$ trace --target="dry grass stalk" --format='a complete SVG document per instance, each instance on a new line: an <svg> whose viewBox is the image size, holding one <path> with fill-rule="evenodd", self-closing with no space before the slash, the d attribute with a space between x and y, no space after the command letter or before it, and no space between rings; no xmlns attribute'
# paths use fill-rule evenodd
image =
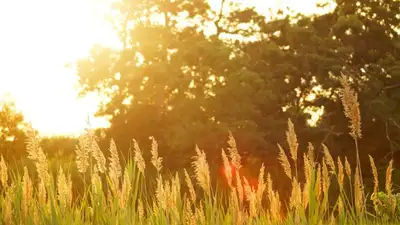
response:
<svg viewBox="0 0 400 225"><path fill-rule="evenodd" d="M96 167L95 167L92 174L91 178L91 182L92 190L94 195L100 195L98 194L102 193L102 184L101 179L99 175Z"/></svg>
<svg viewBox="0 0 400 225"><path fill-rule="evenodd" d="M239 212L240 210L239 200L238 197L236 188L232 187L231 189L230 200L230 207L232 211L233 209L233 213Z"/></svg>
<svg viewBox="0 0 400 225"><path fill-rule="evenodd" d="M57 180L57 197L60 204L63 207L67 205L67 201L69 194L70 190L68 190L69 186L65 175L61 166L60 166L58 175Z"/></svg>
<svg viewBox="0 0 400 225"><path fill-rule="evenodd" d="M175 178L172 179L171 186L171 191L169 197L169 208L174 212L175 218L179 218L180 214L179 215L178 203L178 199L180 196L180 192L181 184L180 179L178 173L176 173Z"/></svg>
<svg viewBox="0 0 400 225"><path fill-rule="evenodd" d="M336 218L334 214L331 214L329 221L329 225L336 225L337 223Z"/></svg>
<svg viewBox="0 0 400 225"><path fill-rule="evenodd" d="M144 214L144 208L142 200L139 197L138 204L138 211L139 223L142 224L143 224L144 220L143 222Z"/></svg>
<svg viewBox="0 0 400 225"><path fill-rule="evenodd" d="M267 182L266 180L267 186L267 195L269 203L269 210L268 210L272 221L276 221L277 222L281 221L281 204L280 200L279 193L274 191L273 188L273 182L271 178L271 176L268 172L267 177Z"/></svg>
<svg viewBox="0 0 400 225"><path fill-rule="evenodd" d="M206 220L204 212L204 207L202 203L198 205L200 206L198 207L196 207L195 210L195 215L197 223L198 224L206 224Z"/></svg>
<svg viewBox="0 0 400 225"><path fill-rule="evenodd" d="M32 208L34 208L33 217L33 221L35 225L39 225L39 216L38 209L35 205L35 207Z"/></svg>
<svg viewBox="0 0 400 225"><path fill-rule="evenodd" d="M166 193L162 179L161 173L157 179L156 200L157 198L158 207L159 207L164 210L165 210L167 205L166 198Z"/></svg>
<svg viewBox="0 0 400 225"><path fill-rule="evenodd" d="M390 208L393 215L395 212L396 204L396 200L393 196L392 191L392 178L393 162L393 158L390 162L388 168L387 166L386 174L385 187L387 195L389 199Z"/></svg>
<svg viewBox="0 0 400 225"><path fill-rule="evenodd" d="M305 183L309 183L311 182L312 170L313 169L310 160L309 162L309 158L304 154L303 158L304 162L304 169Z"/></svg>
<svg viewBox="0 0 400 225"><path fill-rule="evenodd" d="M387 168L386 173L385 188L388 196L391 196L392 194L392 176L393 164L393 160L391 160L388 167Z"/></svg>
<svg viewBox="0 0 400 225"><path fill-rule="evenodd" d="M47 202L47 195L46 186L43 180L39 182L38 193L39 204L42 206L45 206Z"/></svg>
<svg viewBox="0 0 400 225"><path fill-rule="evenodd" d="M317 164L317 171L316 176L315 187L316 197L318 201L320 201L322 196L322 182L321 184L322 177L321 172L321 168L320 164Z"/></svg>
<svg viewBox="0 0 400 225"><path fill-rule="evenodd" d="M340 158L339 156L337 160L338 166L338 173L337 177L338 179L338 183L340 191L341 192L343 191L344 181L344 167Z"/></svg>
<svg viewBox="0 0 400 225"><path fill-rule="evenodd" d="M35 163L37 168L38 174L41 179L46 185L49 184L50 180L49 168L47 158L42 149L40 147L38 154L38 159L36 163Z"/></svg>
<svg viewBox="0 0 400 225"><path fill-rule="evenodd" d="M81 135L78 140L78 144L75 149L76 155L76 162L78 170L81 173L85 173L90 165L89 161L91 148L90 147L90 141L88 135Z"/></svg>
<svg viewBox="0 0 400 225"><path fill-rule="evenodd" d="M35 131L30 127L27 132L27 144L28 158L34 161L35 161L35 163L38 175L39 176L41 181L43 181L45 185L49 184L50 180L50 175L48 171L48 163L47 158L43 151L43 150L40 146L40 140L36 135Z"/></svg>
<svg viewBox="0 0 400 225"><path fill-rule="evenodd" d="M336 169L335 164L333 158L330 153L328 147L324 144L322 144L324 154L326 162L326 163L330 168L331 172L335 172Z"/></svg>
<svg viewBox="0 0 400 225"><path fill-rule="evenodd" d="M152 206L152 211L153 215L157 215L159 212L159 207L157 202L155 201L153 201Z"/></svg>
<svg viewBox="0 0 400 225"><path fill-rule="evenodd" d="M144 175L145 175L145 167L146 167L142 152L136 140L134 139L133 138L134 150L134 161L136 164L140 172Z"/></svg>
<svg viewBox="0 0 400 225"><path fill-rule="evenodd" d="M258 178L258 182L256 196L258 206L261 208L262 201L264 190L265 192L266 186L264 179L265 169L265 168L264 164L262 163L259 174Z"/></svg>
<svg viewBox="0 0 400 225"><path fill-rule="evenodd" d="M278 222L278 223L282 220L281 213L281 203L279 194L276 190L273 195L272 200L270 207L270 213L272 220Z"/></svg>
<svg viewBox="0 0 400 225"><path fill-rule="evenodd" d="M113 139L111 139L110 144L109 150L111 155L109 158L110 162L109 167L109 176L113 184L114 191L117 191L119 188L119 180L121 176L122 175L120 162L116 145Z"/></svg>
<svg viewBox="0 0 400 225"><path fill-rule="evenodd" d="M0 178L2 186L4 187L8 186L8 169L4 159L2 155L1 157L0 164Z"/></svg>
<svg viewBox="0 0 400 225"><path fill-rule="evenodd" d="M236 177L236 188L238 193L239 201L239 202L241 206L243 205L244 195L242 183L242 181L239 174L237 174Z"/></svg>
<svg viewBox="0 0 400 225"><path fill-rule="evenodd" d="M119 199L120 200L119 202L121 209L125 208L127 205L129 201L131 189L132 189L131 179L130 179L128 170L129 169L125 168L124 173L124 177L121 191Z"/></svg>
<svg viewBox="0 0 400 225"><path fill-rule="evenodd" d="M93 136L91 139L91 149L90 147L93 157L95 158L97 167L99 172L101 173L105 173L106 171L106 159L103 153L97 143Z"/></svg>
<svg viewBox="0 0 400 225"><path fill-rule="evenodd" d="M232 186L232 171L229 160L224 150L223 148L221 153L224 169L225 175L227 179L228 184L231 188Z"/></svg>
<svg viewBox="0 0 400 225"><path fill-rule="evenodd" d="M267 182L266 180L267 186L267 196L270 203L271 204L274 192L273 189L273 181L272 181L270 173L268 173L267 176Z"/></svg>
<svg viewBox="0 0 400 225"><path fill-rule="evenodd" d="M295 163L297 160L298 145L297 137L294 126L291 120L289 118L288 120L288 129L286 132L286 139L289 146L290 153L293 160Z"/></svg>
<svg viewBox="0 0 400 225"><path fill-rule="evenodd" d="M241 163L241 157L238 151L237 147L236 142L231 132L229 132L228 147L229 145L228 150L232 163L235 167L238 172L242 166Z"/></svg>
<svg viewBox="0 0 400 225"><path fill-rule="evenodd" d="M378 209L378 201L377 197L379 185L378 174L376 166L373 158L371 157L373 156L368 155L369 157L371 167L374 180L374 186L373 193L371 197L372 201L373 201L374 207L377 212Z"/></svg>
<svg viewBox="0 0 400 225"><path fill-rule="evenodd" d="M347 157L345 157L345 170L346 174L349 178L351 181L352 173L352 172L350 164L347 159Z"/></svg>
<svg viewBox="0 0 400 225"><path fill-rule="evenodd" d="M358 98L357 93L353 90L352 90L348 81L347 77L343 76L340 78L340 82L343 88L340 91L340 96L344 109L345 116L350 120L350 134L354 139L358 139L361 138L361 120L359 108Z"/></svg>
<svg viewBox="0 0 400 225"><path fill-rule="evenodd" d="M306 182L303 187L303 190L301 194L302 194L302 198L303 208L306 209L307 209L309 202L309 193L310 183L308 182Z"/></svg>
<svg viewBox="0 0 400 225"><path fill-rule="evenodd" d="M247 202L248 200L249 206L249 210L250 218L253 218L257 216L257 206L256 199L257 197L254 188L252 188L248 182L248 181L245 177L243 178L244 182L244 189Z"/></svg>
<svg viewBox="0 0 400 225"><path fill-rule="evenodd" d="M200 187L202 187L205 192L209 197L210 193L211 183L210 177L209 166L206 159L206 155L204 151L200 150L196 144L196 150L197 156L194 157L194 161L192 163L196 176L197 181Z"/></svg>
<svg viewBox="0 0 400 225"><path fill-rule="evenodd" d="M312 144L312 142L311 144L309 141L308 146L307 156L310 162L310 163L314 163L315 158L314 157L314 148Z"/></svg>
<svg viewBox="0 0 400 225"><path fill-rule="evenodd" d="M29 125L25 133L27 137L26 147L27 149L28 155L28 159L35 160L38 158L37 152L40 147L40 140L36 137L36 133L34 129L30 126Z"/></svg>
<svg viewBox="0 0 400 225"><path fill-rule="evenodd" d="M73 196L72 187L72 180L71 175L72 174L68 173L67 180L67 190L66 194L67 200L67 205L70 206L72 205Z"/></svg>
<svg viewBox="0 0 400 225"><path fill-rule="evenodd" d="M185 195L184 200L184 224L187 225L196 225L196 219L195 215L192 210L191 204L190 203L186 197Z"/></svg>
<svg viewBox="0 0 400 225"><path fill-rule="evenodd" d="M233 219L232 224L238 225L242 225L243 223L243 212L241 209L241 208L238 197L238 193L236 189L237 188L232 187L231 189L230 202L229 208L233 216Z"/></svg>
<svg viewBox="0 0 400 225"><path fill-rule="evenodd" d="M12 187L8 189L8 194L7 192L4 201L4 208L2 209L3 213L4 221L6 225L12 225L13 223L12 219L13 215L13 211L12 202L13 201L12 197L14 197L14 188Z"/></svg>
<svg viewBox="0 0 400 225"><path fill-rule="evenodd" d="M325 159L323 159L322 162L322 186L324 194L324 195L328 196L328 193L330 185L330 177L326 162L325 163Z"/></svg>
<svg viewBox="0 0 400 225"><path fill-rule="evenodd" d="M172 193L171 183L170 180L166 180L164 184L164 197L165 205L164 209L168 215L172 210L171 205L172 197L171 199Z"/></svg>
<svg viewBox="0 0 400 225"><path fill-rule="evenodd" d="M356 167L354 182L354 192L355 208L357 213L359 214L361 213L364 206L363 192L361 184L359 169L357 168Z"/></svg>
<svg viewBox="0 0 400 225"><path fill-rule="evenodd" d="M157 170L159 174L162 168L162 158L158 156L158 144L154 137L151 137L152 142L151 149L151 156L152 154L151 162Z"/></svg>
<svg viewBox="0 0 400 225"><path fill-rule="evenodd" d="M338 212L341 213L344 211L344 206L343 201L341 196L339 196L338 201L337 205L338 203Z"/></svg>
<svg viewBox="0 0 400 225"><path fill-rule="evenodd" d="M290 198L289 203L290 201L290 208L296 212L298 212L299 208L302 204L302 192L300 184L296 179L293 179L292 182L292 189Z"/></svg>
<svg viewBox="0 0 400 225"><path fill-rule="evenodd" d="M283 148L278 144L279 150L280 150L278 160L279 158L280 163L283 168L285 173L289 178L290 179L292 179L292 175L291 166Z"/></svg>
<svg viewBox="0 0 400 225"><path fill-rule="evenodd" d="M24 174L22 180L22 190L23 194L22 201L22 206L23 214L25 217L26 218L28 214L29 208L32 201L33 187L31 179L30 179L27 167L25 165L24 170Z"/></svg>
<svg viewBox="0 0 400 225"><path fill-rule="evenodd" d="M187 185L189 190L189 195L190 199L194 205L196 202L196 194L193 184L189 175L186 169L184 169L185 179Z"/></svg>
<svg viewBox="0 0 400 225"><path fill-rule="evenodd" d="M309 201L309 190L311 183L312 169L313 169L308 157L304 154L303 158L304 162L304 168L305 182L303 188L303 194L302 192L303 197L302 202L303 200L303 205L304 209L306 209L308 205Z"/></svg>

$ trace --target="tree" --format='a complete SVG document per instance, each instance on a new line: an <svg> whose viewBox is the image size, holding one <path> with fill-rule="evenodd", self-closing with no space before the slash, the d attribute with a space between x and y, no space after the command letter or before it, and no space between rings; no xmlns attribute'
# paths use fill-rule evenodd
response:
<svg viewBox="0 0 400 225"><path fill-rule="evenodd" d="M204 1L167 1L153 0L149 1L125 1L115 6L116 16L112 20L123 44L122 50L109 49L98 46L92 50L91 58L78 61L79 74L83 92L99 91L107 95L110 101L99 110L99 115L110 117L111 127L108 132L122 149L128 149L132 138L137 139L142 146L150 146L148 136L154 136L159 141L161 154L176 156L177 160L167 167L172 168L185 165L190 161L195 143L206 150L210 160L216 159L225 143L228 131L232 131L238 142L239 148L251 155L265 156L277 150L276 143L283 143L287 118L291 118L296 125L300 140L326 143L334 149L336 154L347 154L354 146L346 132L348 124L338 100L339 77L343 74L351 76L353 87L359 92L364 137L361 143L365 156L373 151L382 156L397 149L400 136L396 127L399 122L399 25L399 2L386 0L348 1L337 1L335 10L322 15L305 15L279 12L272 18L267 19L251 8L242 8L240 4L228 5L228 1L221 1L221 9L214 10ZM309 126L309 110L323 109L324 113L314 128Z"/></svg>
<svg viewBox="0 0 400 225"><path fill-rule="evenodd" d="M6 160L17 160L25 156L25 135L23 131L23 128L25 124L24 119L22 114L16 110L14 102L2 101L0 108L0 152Z"/></svg>
<svg viewBox="0 0 400 225"><path fill-rule="evenodd" d="M221 10L213 11L205 1L141 1L120 3L117 8L119 17L115 20L121 39L125 46L120 52L99 47L93 50L91 58L77 62L84 93L95 90L107 93L111 101L103 106L99 114L111 116L111 127L108 132L122 149L128 149L132 137L149 147L148 136L155 136L164 154L176 156L178 160L168 167L180 166L190 162L195 143L207 150L211 159L220 154L218 150L225 141L229 130L239 135L239 143L247 144L264 141L263 133L252 117L261 116L261 112L253 105L256 101L258 105L267 92L251 92L252 85L257 85L262 88L258 74L245 72L243 64L235 59L234 46L219 38L231 25L224 27L228 20ZM216 29L213 35L207 35L208 29ZM223 0L221 8L226 7ZM220 104L223 100L228 104ZM211 28L207 24L213 24Z"/></svg>
<svg viewBox="0 0 400 225"><path fill-rule="evenodd" d="M399 75L400 56L399 45L400 3L396 1L370 1L337 1L335 10L323 15L285 17L271 22L260 21L261 31L266 38L247 46L247 50L252 62L261 61L250 66L255 72L272 71L281 83L284 79L289 84L288 91L292 95L287 95L288 111L293 112L310 108L323 108L325 112L322 116L317 127L310 134L310 139L328 142L338 154L350 153L353 144L345 131L348 125L342 111L342 107L338 98L339 77L343 74L351 77L352 84L359 94L359 98L362 115L362 127L364 136L361 142L364 156L370 153L378 157L393 156L393 151L399 150L399 114ZM267 46L275 46L273 51ZM276 88L282 86L275 83ZM310 94L314 97L309 100Z"/></svg>

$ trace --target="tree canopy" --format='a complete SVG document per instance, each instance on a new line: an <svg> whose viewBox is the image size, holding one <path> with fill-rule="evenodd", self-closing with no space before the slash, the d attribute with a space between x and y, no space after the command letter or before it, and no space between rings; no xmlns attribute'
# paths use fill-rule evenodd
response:
<svg viewBox="0 0 400 225"><path fill-rule="evenodd" d="M15 160L19 159L25 155L25 135L22 129L25 124L24 119L22 114L16 110L14 103L9 101L2 101L0 104L0 154L7 160Z"/></svg>
<svg viewBox="0 0 400 225"><path fill-rule="evenodd" d="M362 116L363 138L360 142L365 153L378 155L382 158L395 155L400 146L400 2L387 0L344 1L337 0L335 9L322 15L304 15L277 11L268 16L258 13L256 9L243 7L238 3L222 0L220 8L214 9L204 0L138 0L115 3L111 20L123 44L122 49L114 49L98 46L94 47L89 58L77 61L82 94L98 90L110 99L103 105L97 115L110 117L111 126L107 131L108 136L113 137L120 149L129 149L133 137L147 147L151 135L159 141L161 154L173 156L176 160L166 162L166 167L173 168L189 163L195 144L205 149L210 160L217 160L231 130L243 155L262 156L277 152L276 143L282 143L288 118L292 119L303 145L308 141L317 142L329 142L336 154L346 154L353 144L345 131L348 125L338 98L339 77L344 74L351 77L352 86L358 91ZM323 112L316 124L310 125L310 110Z"/></svg>

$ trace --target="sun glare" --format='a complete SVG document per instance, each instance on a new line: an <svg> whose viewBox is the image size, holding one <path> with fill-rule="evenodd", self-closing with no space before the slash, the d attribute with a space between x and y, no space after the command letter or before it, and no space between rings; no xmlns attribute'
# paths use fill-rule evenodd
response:
<svg viewBox="0 0 400 225"><path fill-rule="evenodd" d="M108 25L104 16L108 6L113 0L13 0L13 1L0 1L0 58L1 62L0 73L0 97L9 92L14 100L18 109L23 112L27 121L32 123L33 127L39 130L42 135L75 135L81 133L86 126L87 115L91 117L92 126L98 127L108 125L104 120L92 118L100 100L95 94L83 99L78 99L76 88L77 77L73 70L65 68L65 64L78 58L86 56L91 46L98 44L113 46L118 45L118 40ZM315 0L305 0L301 1L295 0L276 1L252 0L238 0L242 3L255 6L262 12L267 12L268 8L290 6L300 11L315 10ZM211 5L218 8L220 0L210 0Z"/></svg>
<svg viewBox="0 0 400 225"><path fill-rule="evenodd" d="M116 42L102 15L104 8L111 0L38 0L34 1L26 0L18 1L0 1L0 59L2 63L0 70L0 97L9 92L16 103L17 108L23 112L27 120L44 135L74 135L83 131L86 126L87 115L92 116L97 109L99 99L94 95L78 101L76 87L77 78L73 70L65 68L65 64L73 61L79 57L84 57L92 45L96 43L111 45ZM102 126L106 125L105 121L92 119L93 126Z"/></svg>

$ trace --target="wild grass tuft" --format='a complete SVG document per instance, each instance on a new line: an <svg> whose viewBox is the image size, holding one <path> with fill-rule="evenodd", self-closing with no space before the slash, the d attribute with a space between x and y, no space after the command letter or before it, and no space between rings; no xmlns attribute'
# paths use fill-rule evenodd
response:
<svg viewBox="0 0 400 225"><path fill-rule="evenodd" d="M151 156L149 160L158 173L155 177L150 177L146 169L146 160L137 142L133 140L133 156L125 162L120 161L118 149L115 142L111 139L109 149L109 158L105 157L92 131L81 136L76 147L76 166L67 168L60 166L57 173L50 172L48 159L40 145L40 139L31 129L27 131L28 141L27 146L28 158L33 161L37 171L30 171L26 165L22 171L11 171L2 156L0 160L0 188L1 224L62 224L184 224L191 225L232 224L236 225L253 224L308 224L312 225L333 224L394 224L400 222L399 195L394 193L392 181L393 161L390 162L386 170L385 192L379 192L378 170L373 158L369 156L373 178L373 193L365 193L360 164L358 142L361 137L361 122L356 93L350 88L350 82L345 76L340 79L342 86L341 97L345 114L350 122L350 135L355 141L357 165L352 168L347 158L334 158L326 145L322 144L323 158L317 159L313 145L309 143L306 149L300 149L294 125L289 119L286 133L287 153L278 143L279 159L285 177L280 177L290 183L288 199L279 192L280 188L274 182L267 164L261 164L257 182L251 182L241 171L241 157L233 135L229 132L227 146L227 154L222 148L221 155L227 189L223 191L212 183L212 175L206 153L196 146L191 169L183 169L181 173L169 174L162 170L163 159L158 155L158 145L155 139L151 138ZM80 171L82 182L72 182L71 175ZM144 178L145 174L154 182L147 182ZM77 188L83 189L82 193L73 191ZM371 196L370 201L365 196ZM183 179L186 184L182 186Z"/></svg>

